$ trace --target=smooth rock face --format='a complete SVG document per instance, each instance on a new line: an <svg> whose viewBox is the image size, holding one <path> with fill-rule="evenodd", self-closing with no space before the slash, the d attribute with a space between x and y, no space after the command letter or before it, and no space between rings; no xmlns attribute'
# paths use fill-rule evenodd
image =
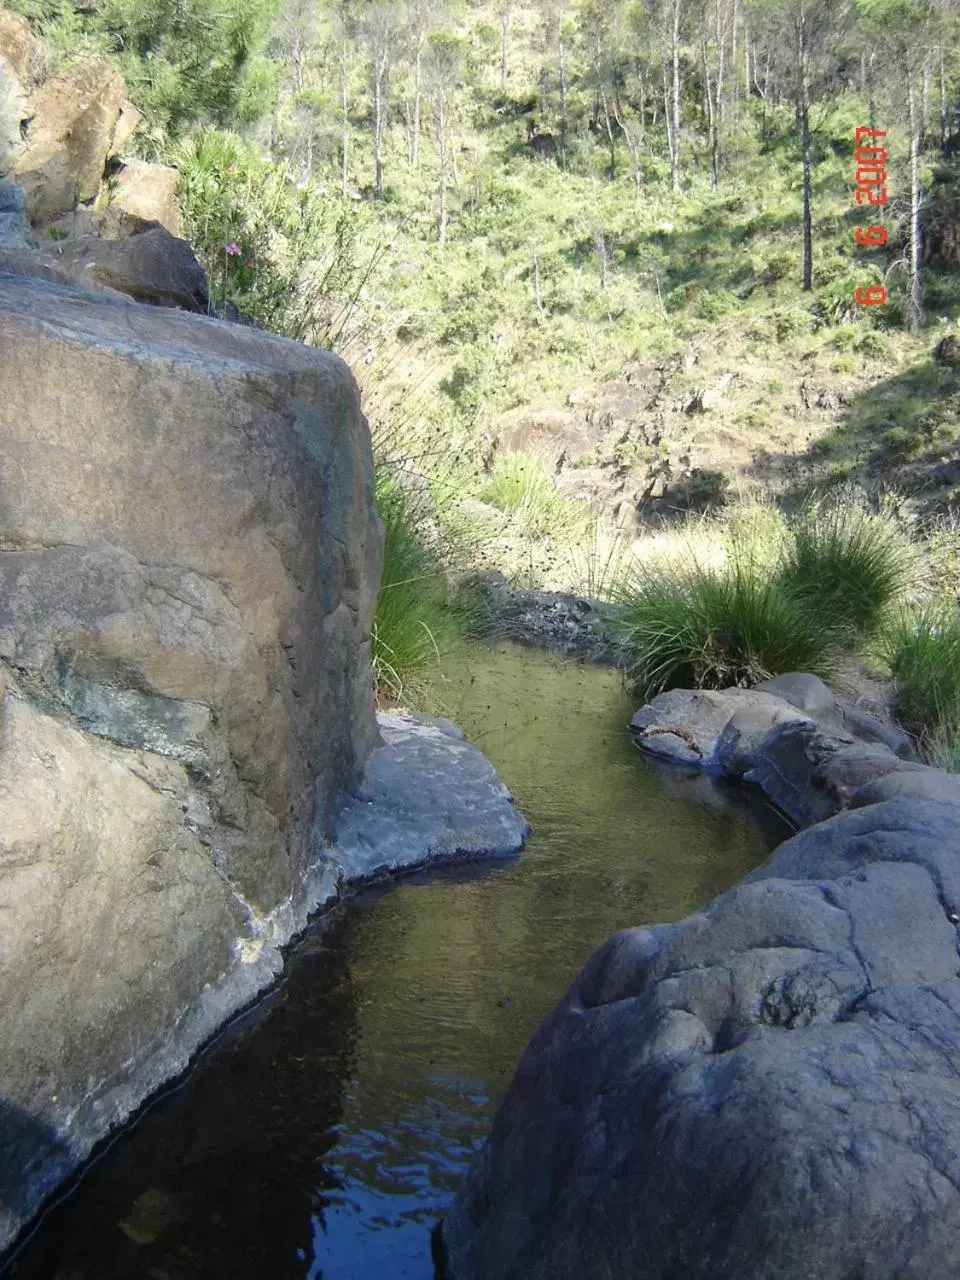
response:
<svg viewBox="0 0 960 1280"><path fill-rule="evenodd" d="M648 1280L841 1280L953 1280L960 1229L960 980L956 922L960 899L960 807L948 803L898 800L839 815L785 843L766 866L679 926L626 930L601 946L533 1038L494 1124L490 1139L475 1161L442 1227L449 1276L457 1280L618 1280L639 1275Z"/></svg>
<svg viewBox="0 0 960 1280"><path fill-rule="evenodd" d="M353 378L337 357L253 330L26 278L0 275L0 669L6 675L0 753L0 1009L0 1092L5 1138L0 1166L0 1247L104 1131L183 1065L198 1043L269 981L282 963L277 949L318 900L318 847L330 835L342 791L356 784L376 736L368 642L382 549L374 503L370 441Z"/></svg>
<svg viewBox="0 0 960 1280"><path fill-rule="evenodd" d="M447 720L427 722L402 715L380 713L378 721L385 747L371 753L362 784L342 811L337 825L337 853L347 878L367 877L415 864L437 863L482 856L508 856L523 847L530 825L510 804L511 796L485 757Z"/></svg>
<svg viewBox="0 0 960 1280"><path fill-rule="evenodd" d="M951 798L956 788L938 771L917 762L910 735L848 703L836 700L830 687L814 675L792 673L749 690L673 690L657 696L634 715L629 726L637 746L648 755L715 774L759 784L776 806L801 828L820 821L843 809L901 795L922 798ZM888 775L902 780L883 788L880 784Z"/></svg>

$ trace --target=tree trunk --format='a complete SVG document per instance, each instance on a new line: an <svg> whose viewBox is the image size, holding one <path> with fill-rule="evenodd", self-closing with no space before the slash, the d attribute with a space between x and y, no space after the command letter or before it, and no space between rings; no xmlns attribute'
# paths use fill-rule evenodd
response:
<svg viewBox="0 0 960 1280"><path fill-rule="evenodd" d="M341 178L342 194L346 196L348 188L349 148L348 83L346 45L344 46L341 62L341 110L342 124L341 147Z"/></svg>
<svg viewBox="0 0 960 1280"><path fill-rule="evenodd" d="M803 291L812 291L812 222L811 199L811 144L809 122L809 76L808 53L804 10L801 6L797 29L798 108L801 139L802 161L802 190L803 210L802 214L803 256Z"/></svg>
<svg viewBox="0 0 960 1280"><path fill-rule="evenodd" d="M302 93L304 85L303 78L303 44L302 33L298 26L294 33L291 52L291 56L294 88L297 94Z"/></svg>
<svg viewBox="0 0 960 1280"><path fill-rule="evenodd" d="M716 118L713 87L707 63L705 40L702 44L702 73L708 132L708 148L711 159L711 189L716 190L718 185L717 174Z"/></svg>
<svg viewBox="0 0 960 1280"><path fill-rule="evenodd" d="M379 200L383 198L382 134L383 98L383 81L379 61L375 64L374 79L374 148L375 170L375 199Z"/></svg>
<svg viewBox="0 0 960 1280"><path fill-rule="evenodd" d="M440 90L437 95L439 163L439 208L438 241L441 245L445 244L447 229L447 192L446 175L447 153L445 99L444 91Z"/></svg>
<svg viewBox="0 0 960 1280"><path fill-rule="evenodd" d="M609 104L604 86L601 83L601 94L604 118L610 152L610 176L612 180L616 178L616 153L615 136L612 128Z"/></svg>
<svg viewBox="0 0 960 1280"><path fill-rule="evenodd" d="M672 60L672 124L673 142L671 158L671 178L673 191L680 192L680 71L679 61L681 14L681 0L673 0L673 16L671 36Z"/></svg>
<svg viewBox="0 0 960 1280"><path fill-rule="evenodd" d="M422 76L422 62L423 36L419 34L417 43L415 63L414 98L411 152L411 167L416 171L419 163L419 154L421 119Z"/></svg>
<svg viewBox="0 0 960 1280"><path fill-rule="evenodd" d="M749 28L745 26L744 37L744 58L745 80L745 96L749 100L751 93L750 45L749 36Z"/></svg>
<svg viewBox="0 0 960 1280"><path fill-rule="evenodd" d="M382 147L386 126L386 121L390 51L385 42L380 48L375 48L373 65L374 115L375 200L383 199L383 166Z"/></svg>
<svg viewBox="0 0 960 1280"><path fill-rule="evenodd" d="M939 102L939 138L941 150L944 147L947 139L948 117L944 51L942 45L939 50L938 82Z"/></svg>
<svg viewBox="0 0 960 1280"><path fill-rule="evenodd" d="M717 77L715 98L717 119L716 130L717 169L719 169L720 153L720 134L724 117L724 100L723 96L724 86L725 60L725 33L721 21L721 0L716 0L716 28L718 51Z"/></svg>
<svg viewBox="0 0 960 1280"><path fill-rule="evenodd" d="M733 69L733 90L734 112L735 118L739 118L739 86L736 75L737 55L737 36L739 16L739 0L734 0L732 15L731 38L731 65Z"/></svg>
<svg viewBox="0 0 960 1280"><path fill-rule="evenodd" d="M567 93L565 55L565 45L562 30L558 34L559 87L560 95L560 110L561 130L566 131Z"/></svg>
<svg viewBox="0 0 960 1280"><path fill-rule="evenodd" d="M674 137L672 127L672 119L670 109L670 94L668 82L666 62L664 61L662 65L663 93L664 100L665 126L667 138L668 152L672 171L674 166Z"/></svg>
<svg viewBox="0 0 960 1280"><path fill-rule="evenodd" d="M921 231L920 222L921 200L919 173L921 117L916 100L916 90L912 69L908 73L908 113L910 136L910 195L909 258L910 279L907 310L907 319L910 330L917 331L922 317L922 298L920 272L921 250Z"/></svg>
<svg viewBox="0 0 960 1280"><path fill-rule="evenodd" d="M500 59L500 78L502 91L506 89L507 69L507 53L508 33L510 17L511 0L501 0L501 36Z"/></svg>
<svg viewBox="0 0 960 1280"><path fill-rule="evenodd" d="M537 253L534 251L533 258L535 303L537 308L538 313L542 315L544 310L541 295L540 285L539 262Z"/></svg>

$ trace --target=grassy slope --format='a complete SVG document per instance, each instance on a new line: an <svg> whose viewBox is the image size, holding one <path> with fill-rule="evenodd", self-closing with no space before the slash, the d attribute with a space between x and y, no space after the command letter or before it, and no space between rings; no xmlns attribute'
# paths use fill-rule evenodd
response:
<svg viewBox="0 0 960 1280"><path fill-rule="evenodd" d="M433 168L429 146L419 175L408 170L401 125L394 126L387 166L388 201L378 210L381 233L392 245L375 288L385 321L380 328L382 392L396 369L419 369L424 388L412 417L439 422L456 443L458 485L478 494L485 447L508 425L551 411L569 425L585 427L592 446L583 460L584 492L620 491L629 506L664 465L675 480L697 468L724 473L734 486L803 487L810 479L895 478L912 489L960 444L955 413L960 379L932 364L931 350L957 311L948 281L930 280L940 314L915 338L898 328L897 273L890 278L891 304L869 312L851 303L853 287L876 280L892 258L854 247L853 229L861 220L852 200L852 134L863 113L856 99L839 102L820 127L815 175L815 291L804 295L800 286L800 164L789 111L767 112L764 147L757 145L759 102L742 103L731 126L722 189L710 192L691 129L685 190L679 198L651 176L662 169L662 140L651 130L647 187L638 198L624 148L617 180L606 175L606 151L588 137L573 141L574 172L535 157L525 143L527 117L520 108L537 80L532 14L522 9L516 26L508 98L503 100L486 61L473 75L460 107L458 187L448 242L437 246L431 204ZM705 412L686 412L697 391L721 388ZM468 30L495 18L481 8L471 12ZM542 310L535 305L533 255L538 259ZM368 168L363 134L358 135L358 169ZM604 288L597 235L608 247ZM575 492L578 476L568 472L562 486Z"/></svg>

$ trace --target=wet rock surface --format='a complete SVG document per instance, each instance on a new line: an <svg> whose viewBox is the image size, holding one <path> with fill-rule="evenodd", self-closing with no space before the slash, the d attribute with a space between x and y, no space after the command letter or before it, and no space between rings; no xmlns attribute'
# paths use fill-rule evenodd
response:
<svg viewBox="0 0 960 1280"><path fill-rule="evenodd" d="M912 738L899 728L838 697L824 681L807 673L789 673L751 689L703 690L672 690L658 696L635 713L629 725L637 746L649 756L671 763L759 785L777 807L801 828L818 822L843 809L898 796L949 799L960 792L960 781L917 761Z"/></svg>
<svg viewBox="0 0 960 1280"><path fill-rule="evenodd" d="M697 769L756 782L804 831L781 846L764 866L681 924L624 930L598 949L531 1041L492 1129L437 1236L447 1280L569 1280L586 1274L614 1277L810 1280L866 1275L873 1280L947 1280L957 1272L952 1252L960 1230L960 948L960 780L915 761L908 735L835 696L822 680L797 672L752 690L674 691L661 695L634 715L631 729L644 752Z"/></svg>
<svg viewBox="0 0 960 1280"><path fill-rule="evenodd" d="M837 816L787 841L763 868L682 924L624 931L599 948L531 1042L485 1145L442 1227L448 1275L460 1280L565 1280L584 1275L796 1280L861 1275L881 1280L953 1277L960 1218L956 1141L960 1128L960 987L957 934L960 876L960 808L953 804L896 800Z"/></svg>
<svg viewBox="0 0 960 1280"><path fill-rule="evenodd" d="M451 722L442 719L426 720L395 713L380 713L378 722L384 746L370 754L361 787L349 798L338 820L335 854L347 879L368 877L414 865L514 854L521 849L530 831L528 822L512 807L510 794L486 759Z"/></svg>

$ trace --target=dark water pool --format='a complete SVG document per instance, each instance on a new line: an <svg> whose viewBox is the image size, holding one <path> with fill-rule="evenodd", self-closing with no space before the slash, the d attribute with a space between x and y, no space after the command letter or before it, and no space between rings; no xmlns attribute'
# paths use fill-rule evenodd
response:
<svg viewBox="0 0 960 1280"><path fill-rule="evenodd" d="M479 1144L530 1035L596 945L615 928L684 917L760 862L785 831L774 815L697 778L655 773L633 748L624 727L634 706L613 673L511 646L470 652L435 690L435 709L451 715L497 766L535 830L526 852L515 862L423 875L364 892L311 929L291 951L282 985L217 1039L185 1078L112 1142L15 1257L8 1274L22 1280L431 1280L429 1233Z"/></svg>

